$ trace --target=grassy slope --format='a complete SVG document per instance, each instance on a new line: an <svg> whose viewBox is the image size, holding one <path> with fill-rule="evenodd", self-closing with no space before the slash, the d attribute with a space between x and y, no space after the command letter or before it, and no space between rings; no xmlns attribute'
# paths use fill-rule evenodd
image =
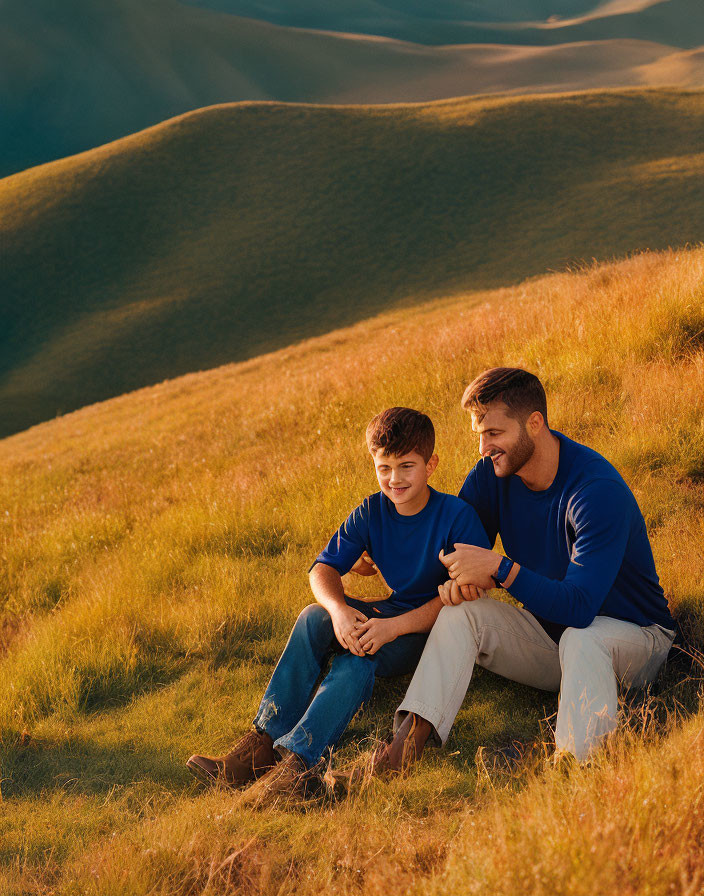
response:
<svg viewBox="0 0 704 896"><path fill-rule="evenodd" d="M474 759L478 747L550 737L541 720L555 711L555 698L478 672L446 751L430 755L408 781L381 785L338 807L319 804L262 814L240 810L232 794L199 794L182 765L192 750L219 750L248 723L293 619L308 600L306 565L348 509L376 486L362 436L369 416L388 405L407 404L428 410L437 425L441 461L435 485L455 491L477 453L458 401L467 378L491 363L522 364L540 373L549 391L553 425L605 453L625 475L645 512L659 571L675 613L692 618L695 645L704 645L704 505L701 488L704 471L704 250L638 256L619 264L527 281L512 289L452 296L413 310L403 309L268 356L169 382L80 411L0 442L0 519L4 654L0 663L0 717L4 806L0 827L0 889L7 893L218 894L445 892L589 896L603 892L696 894L704 818L699 682L682 683L671 673L659 700L640 713L594 768L562 777L532 759L520 763L512 779ZM380 686L369 709L353 722L352 739L386 731L404 685ZM358 749L348 737L344 756Z"/></svg>
<svg viewBox="0 0 704 896"><path fill-rule="evenodd" d="M1 316L0 432L9 433L64 411L174 375L257 354L395 306L462 289L508 283L583 258L608 258L642 248L656 249L698 241L704 233L704 92L606 92L545 98L453 100L435 104L381 108L335 108L247 104L206 109L91 152L0 181L3 263L0 273Z"/></svg>
<svg viewBox="0 0 704 896"><path fill-rule="evenodd" d="M17 0L4 0L0 48L0 95L4 132L0 152L0 176L95 147L193 109L219 103L246 100L378 103L433 100L450 96L507 91L530 92L632 86L702 86L704 72L697 60L681 54L677 68L654 65L673 53L673 47L693 47L704 44L704 20L698 23L696 10L687 15L686 41L667 27L683 16L676 0L664 4L663 20L642 34L636 24L641 12L616 17L631 24L612 32L609 25L591 37L574 30L568 34L551 27L535 35L512 30L472 32L451 22L442 42L493 46L425 46L427 30L444 10L430 10L412 26L417 11L398 8L393 20L406 27L405 39L421 43L297 30L165 0ZM325 4L334 11L332 20L313 16L318 27L355 27L336 5ZM366 30L385 29L386 15L381 8L368 18ZM528 52L494 44L539 44ZM268 16L244 5L240 13Z"/></svg>

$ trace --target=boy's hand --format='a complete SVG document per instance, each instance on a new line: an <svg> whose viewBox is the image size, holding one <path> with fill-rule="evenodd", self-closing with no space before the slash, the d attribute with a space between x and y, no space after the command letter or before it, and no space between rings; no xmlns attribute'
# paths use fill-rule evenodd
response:
<svg viewBox="0 0 704 896"><path fill-rule="evenodd" d="M371 655L375 653L385 644L393 640L400 635L397 618L374 618L367 621L357 628L359 635L359 643L364 653Z"/></svg>
<svg viewBox="0 0 704 896"><path fill-rule="evenodd" d="M335 636L342 647L359 656L366 655L359 643L359 637L362 625L367 622L367 618L363 613L347 605L331 611L331 615Z"/></svg>
<svg viewBox="0 0 704 896"><path fill-rule="evenodd" d="M438 594L443 604L447 606L460 604L464 601L472 601L487 596L484 590L475 586L465 585L461 586L455 581L451 579L438 587Z"/></svg>
<svg viewBox="0 0 704 896"><path fill-rule="evenodd" d="M377 575L377 569L369 554L365 551L358 560L349 571L362 576L372 576Z"/></svg>
<svg viewBox="0 0 704 896"><path fill-rule="evenodd" d="M454 545L455 550L446 555L442 549L439 555L440 561L445 565L451 578L456 581L459 586L467 585L485 589L496 587L492 577L496 572L501 561L501 555L493 551L472 545L458 544Z"/></svg>

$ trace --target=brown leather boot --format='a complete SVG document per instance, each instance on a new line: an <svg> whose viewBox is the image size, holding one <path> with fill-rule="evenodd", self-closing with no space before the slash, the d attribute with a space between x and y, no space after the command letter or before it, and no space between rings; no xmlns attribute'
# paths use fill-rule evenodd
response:
<svg viewBox="0 0 704 896"><path fill-rule="evenodd" d="M391 743L381 744L368 758L366 762L357 761L345 769L338 770L328 769L323 778L325 784L331 794L338 798L344 796L354 789L363 788L369 784L372 779L386 775L393 775L406 772L413 763L420 759L425 745L433 729L431 723L419 716L409 713L403 721Z"/></svg>
<svg viewBox="0 0 704 896"><path fill-rule="evenodd" d="M320 775L324 766L324 761L320 761L309 770L304 761L297 754L287 751L275 767L271 769L245 790L239 800L239 806L259 807L309 798L318 794L323 788Z"/></svg>
<svg viewBox="0 0 704 896"><path fill-rule="evenodd" d="M407 770L412 764L420 759L426 743L432 731L432 724L414 713L408 713L398 729L391 743L384 746L375 752L372 764L372 775L378 775L387 772L402 772Z"/></svg>
<svg viewBox="0 0 704 896"><path fill-rule="evenodd" d="M211 757L196 754L190 757L186 764L190 771L202 782L208 784L224 784L231 787L240 787L267 773L279 760L274 752L272 738L264 732L253 729L236 743L227 755L220 757Z"/></svg>

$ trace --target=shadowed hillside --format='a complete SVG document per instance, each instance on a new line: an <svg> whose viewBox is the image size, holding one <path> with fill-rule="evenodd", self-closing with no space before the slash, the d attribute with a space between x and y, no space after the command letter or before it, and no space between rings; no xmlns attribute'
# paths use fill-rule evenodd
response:
<svg viewBox="0 0 704 896"><path fill-rule="evenodd" d="M439 16L465 4L394 6L369 8L369 29L384 29L388 15L399 21L398 35L416 43L286 27L305 7L282 5L277 25L162 0L0 0L0 126L0 177L104 144L194 109L220 103L248 100L332 103L379 103L427 101L449 97L504 92L526 93L634 86L704 86L704 60L690 48L704 43L704 21L696 10L686 13L686 41L668 26L684 16L677 0L662 3L664 20L644 31L632 25L645 10L615 17L624 27L613 31L608 24L587 35L591 20L575 26L549 24L529 32L489 26L467 30L460 22L449 22L444 46L431 46L427 29L442 25ZM357 5L325 4L310 12L316 27L358 28L353 13ZM514 14L542 14L555 3L517 5ZM262 16L273 6L242 5L229 11ZM581 12L582 3L558 6L562 11Z"/></svg>
<svg viewBox="0 0 704 896"><path fill-rule="evenodd" d="M456 291L508 283L584 258L611 258L638 249L681 245L704 238L704 93L636 92L506 100L461 100L428 105L369 108L244 105L206 109L94 151L5 179L0 185L3 262L0 272L1 328L0 431L8 433L85 404L169 377L257 354L397 306Z"/></svg>
<svg viewBox="0 0 704 896"><path fill-rule="evenodd" d="M403 2L333 4L315 0L294 4L256 0L187 0L195 5L252 17L288 26L381 35L425 44L494 43L529 45L545 45L569 42L627 38L656 41L684 48L692 48L704 43L704 6L697 0L613 0L601 3L596 0L516 0L473 2Z"/></svg>
<svg viewBox="0 0 704 896"><path fill-rule="evenodd" d="M551 17L572 17L590 14L604 5L605 0L433 0L346 0L340 0L333 4L320 0L302 0L295 5L279 0L185 0L190 5L213 9L296 27L379 34L386 33L386 29L400 27L402 22L413 23L419 28L437 23L492 23L501 22L544 21ZM620 0L621 4L633 8L660 0Z"/></svg>
<svg viewBox="0 0 704 896"><path fill-rule="evenodd" d="M551 425L608 456L632 487L645 516L661 583L696 652L704 646L704 250L666 252L534 279L511 288L449 296L423 306L405 307L263 357L170 381L53 420L0 442L0 758L3 802L0 817L0 892L31 896L371 896L402 894L695 896L699 891L704 823L702 664L670 666L651 695L638 692L622 705L622 730L588 768L554 770L549 760L557 695L520 686L477 669L445 749L429 749L407 777L379 782L338 803L322 798L260 811L242 806L236 792L198 789L184 765L193 751L222 753L249 725L294 618L311 599L305 570L349 510L378 488L363 436L368 420L385 407L404 404L430 413L436 426L440 462L432 484L455 493L478 456L478 441L458 403L468 381L488 365L521 365L539 374L547 389ZM333 762L340 767L387 736L409 679L378 683L369 706L354 719ZM493 751L522 742L509 767Z"/></svg>

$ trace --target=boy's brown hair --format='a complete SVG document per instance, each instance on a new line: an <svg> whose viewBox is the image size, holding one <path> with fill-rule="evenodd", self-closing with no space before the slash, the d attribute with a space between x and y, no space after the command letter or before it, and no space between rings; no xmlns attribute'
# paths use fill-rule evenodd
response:
<svg viewBox="0 0 704 896"><path fill-rule="evenodd" d="M366 435L367 446L372 454L381 449L383 454L400 456L416 451L427 463L433 454L435 443L435 432L432 422L428 416L418 411L403 407L393 407L375 416L367 426Z"/></svg>
<svg viewBox="0 0 704 896"><path fill-rule="evenodd" d="M545 391L538 377L520 368L496 367L485 371L475 378L465 390L461 404L464 409L472 412L481 419L487 411L487 405L495 401L501 401L506 405L511 416L525 420L535 411L540 411L547 427L547 401Z"/></svg>

